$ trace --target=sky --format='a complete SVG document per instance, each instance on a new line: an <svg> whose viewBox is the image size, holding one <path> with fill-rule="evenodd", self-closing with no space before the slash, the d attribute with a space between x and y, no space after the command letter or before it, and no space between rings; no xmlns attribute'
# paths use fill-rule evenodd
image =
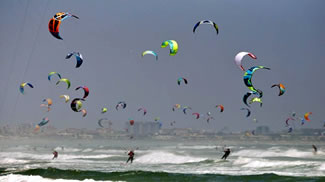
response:
<svg viewBox="0 0 325 182"><path fill-rule="evenodd" d="M72 0L68 1L34 0L2 0L0 4L0 14L2 21L0 28L0 123L30 123L37 124L44 117L49 117L51 125L60 128L97 128L98 119L105 117L111 120L114 128L122 130L129 118L138 121L150 121L159 116L164 128L170 128L169 123L176 120L175 127L219 131L227 128L232 131L241 131L253 129L259 125L268 125L273 131L286 130L285 121L293 111L301 118L305 112L312 112L311 121L302 126L298 121L292 124L296 128L322 128L325 118L323 111L325 104L324 87L325 17L325 0L288 0L284 1L258 0L181 0L177 1L165 0L120 0L100 1ZM263 65L272 69L255 71L253 85L264 92L262 108L257 103L251 106L252 116L246 119L246 112L239 109L245 106L242 101L242 97L248 90L243 81L244 72L234 64L234 56L241 51L253 52L257 57L256 61L245 57L242 64L246 68ZM83 97L83 91L74 91L77 86L89 86L90 93L82 107L88 111L88 115L83 118L81 113L73 112L59 95L68 94L72 98ZM70 12L81 19L68 18L61 23L60 34L63 40L56 39L48 32L48 22L56 12ZM181 110L171 112L174 104L192 107L192 111L205 115L210 111L215 119L207 123L205 119L196 120L191 114L184 115ZM60 73L62 77L70 79L72 88L68 89L64 83L57 85L55 76L51 82L47 80L48 73L54 71ZM180 49L175 56L169 56L169 48L161 48L161 43L166 40L177 40ZM83 55L84 61L80 68L75 68L76 63L74 59L65 60L65 56L71 51L78 51ZM194 35L192 29L199 20L212 20L219 26L219 34L209 25L200 25ZM39 106L44 98L53 98L53 105L50 113ZM21 82L31 82L35 88L26 88L24 96L18 91ZM279 90L270 86L277 83L285 84L286 90L284 95L278 96ZM140 56L144 50L153 50L159 55L157 62L152 55ZM116 111L114 106L120 101L126 101L127 109ZM177 85L177 80L180 76L188 79L188 84ZM220 103L226 108L222 114L214 107ZM146 117L136 110L144 106L148 111ZM100 113L102 107L108 107L108 112L104 114ZM253 118L258 120L257 124L253 122Z"/></svg>

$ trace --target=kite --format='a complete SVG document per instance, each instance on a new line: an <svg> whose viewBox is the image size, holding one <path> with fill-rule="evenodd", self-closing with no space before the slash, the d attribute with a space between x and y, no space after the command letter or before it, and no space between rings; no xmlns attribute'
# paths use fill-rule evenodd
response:
<svg viewBox="0 0 325 182"><path fill-rule="evenodd" d="M254 102L259 102L260 104L260 106L261 108L263 103L261 98L254 97L256 98L252 98L249 102L249 104L252 104Z"/></svg>
<svg viewBox="0 0 325 182"><path fill-rule="evenodd" d="M145 108L140 108L136 111L141 111L142 110L143 111L143 115L146 115L147 111Z"/></svg>
<svg viewBox="0 0 325 182"><path fill-rule="evenodd" d="M74 90L79 90L81 87L84 91L84 95L83 98L85 99L89 94L89 88L86 86L80 86L78 87Z"/></svg>
<svg viewBox="0 0 325 182"><path fill-rule="evenodd" d="M253 59L257 59L257 57L253 54L249 52L239 52L235 57L235 62L238 67L243 71L245 71L244 67L242 65L242 61L243 57L245 57L247 55L251 57Z"/></svg>
<svg viewBox="0 0 325 182"><path fill-rule="evenodd" d="M175 104L172 109L174 111L177 109L181 108L181 105L179 104Z"/></svg>
<svg viewBox="0 0 325 182"><path fill-rule="evenodd" d="M85 117L87 114L87 110L86 109L82 109L81 112L84 114L81 116Z"/></svg>
<svg viewBox="0 0 325 182"><path fill-rule="evenodd" d="M272 88L276 86L279 88L279 95L277 96L280 96L284 94L286 90L285 89L284 85L280 83L281 84L275 84L270 87Z"/></svg>
<svg viewBox="0 0 325 182"><path fill-rule="evenodd" d="M61 79L61 75L59 73L55 72L50 72L48 75L48 80L51 81L51 77L54 75L56 75L60 78L58 79Z"/></svg>
<svg viewBox="0 0 325 182"><path fill-rule="evenodd" d="M255 89L253 85L252 84L251 80L253 75L256 70L261 69L265 69L269 70L271 69L263 66L255 66L253 67L252 67L245 72L243 79L245 84L249 89L255 93L258 92L260 94L260 98L262 97L261 94L262 92L259 90Z"/></svg>
<svg viewBox="0 0 325 182"><path fill-rule="evenodd" d="M150 50L147 50L142 53L142 57L143 57L148 54L150 54L156 57L154 58L157 60L158 60L158 56L156 52L155 54L155 52Z"/></svg>
<svg viewBox="0 0 325 182"><path fill-rule="evenodd" d="M20 84L20 88L19 89L22 94L24 94L24 88L27 84L30 88L34 88L34 87L31 83L25 82L24 82Z"/></svg>
<svg viewBox="0 0 325 182"><path fill-rule="evenodd" d="M82 102L80 101L86 101L84 99L80 98L76 98L74 99L73 99L70 105L71 109L76 112L80 112L80 110L82 106Z"/></svg>
<svg viewBox="0 0 325 182"><path fill-rule="evenodd" d="M125 109L127 105L126 102L122 101L118 102L118 103L115 108L116 108L117 111L119 107L123 107L121 108Z"/></svg>
<svg viewBox="0 0 325 182"><path fill-rule="evenodd" d="M193 28L193 33L195 33L195 31L199 25L204 24L208 24L213 25L214 29L215 28L217 35L219 32L219 31L218 27L215 22L214 22L210 20L203 20L201 21L200 21L197 23L196 24Z"/></svg>
<svg viewBox="0 0 325 182"><path fill-rule="evenodd" d="M61 82L65 82L67 85L67 89L69 89L71 85L71 83L68 79L64 78L60 79L56 84L57 85Z"/></svg>
<svg viewBox="0 0 325 182"><path fill-rule="evenodd" d="M168 41L164 41L161 46L163 48L167 47L169 45L170 50L170 54L168 55L172 56L176 55L176 54L178 51L178 43L174 40L166 40Z"/></svg>
<svg viewBox="0 0 325 182"><path fill-rule="evenodd" d="M51 18L48 25L49 31L54 37L58 39L63 40L60 36L59 30L61 22L67 18L72 17L77 18L75 19L79 19L80 18L67 12L58 12L60 13L56 13L53 17L54 18Z"/></svg>
<svg viewBox="0 0 325 182"><path fill-rule="evenodd" d="M107 112L108 109L105 107L104 106L101 110L101 112L102 114Z"/></svg>
<svg viewBox="0 0 325 182"><path fill-rule="evenodd" d="M224 110L224 106L222 105L216 105L216 108L220 107L220 112L223 112Z"/></svg>
<svg viewBox="0 0 325 182"><path fill-rule="evenodd" d="M188 83L187 79L186 79L182 77L180 77L177 81L178 85L180 85L182 81L186 84L188 84Z"/></svg>
<svg viewBox="0 0 325 182"><path fill-rule="evenodd" d="M59 98L65 98L65 103L67 103L70 99L69 95L60 95Z"/></svg>
<svg viewBox="0 0 325 182"><path fill-rule="evenodd" d="M83 58L81 54L78 52L73 52L69 53L66 57L66 59L70 59L74 54L75 57L77 62L76 67L77 68L79 68L83 62Z"/></svg>
<svg viewBox="0 0 325 182"><path fill-rule="evenodd" d="M45 125L48 124L49 120L47 117L45 118L43 118L41 122L38 124L36 126L34 130L34 131L38 131L40 128L40 127Z"/></svg>
<svg viewBox="0 0 325 182"><path fill-rule="evenodd" d="M311 116L312 112L308 112L304 114L304 119L309 122L310 121L309 116L310 114Z"/></svg>
<svg viewBox="0 0 325 182"><path fill-rule="evenodd" d="M200 118L200 114L198 113L193 113L191 114L196 116L196 119L199 119Z"/></svg>
<svg viewBox="0 0 325 182"><path fill-rule="evenodd" d="M251 111L247 108L242 108L239 110L247 110L247 114L246 117L249 117L251 115Z"/></svg>

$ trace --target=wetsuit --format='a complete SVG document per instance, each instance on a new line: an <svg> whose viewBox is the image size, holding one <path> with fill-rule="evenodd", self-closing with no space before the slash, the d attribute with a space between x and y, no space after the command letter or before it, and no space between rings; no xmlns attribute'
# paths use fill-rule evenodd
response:
<svg viewBox="0 0 325 182"><path fill-rule="evenodd" d="M129 157L126 163L128 163L130 160L132 164L134 157L134 153L135 152L131 151L128 153Z"/></svg>
<svg viewBox="0 0 325 182"><path fill-rule="evenodd" d="M225 161L231 152L229 148L223 152L225 152L225 153L222 157L221 159L225 159Z"/></svg>
<svg viewBox="0 0 325 182"><path fill-rule="evenodd" d="M312 145L313 149L314 149L314 153L317 153L317 147L314 145Z"/></svg>
<svg viewBox="0 0 325 182"><path fill-rule="evenodd" d="M52 159L52 160L58 157L58 152L56 151L54 151L53 154L54 155Z"/></svg>

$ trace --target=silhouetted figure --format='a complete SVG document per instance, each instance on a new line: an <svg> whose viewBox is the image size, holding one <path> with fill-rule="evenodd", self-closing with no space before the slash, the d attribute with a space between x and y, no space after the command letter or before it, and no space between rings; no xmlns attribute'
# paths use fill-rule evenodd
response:
<svg viewBox="0 0 325 182"><path fill-rule="evenodd" d="M126 162L127 164L130 160L132 164L134 158L134 154L135 155L132 149L128 154L129 156L128 160Z"/></svg>
<svg viewBox="0 0 325 182"><path fill-rule="evenodd" d="M225 159L226 160L229 155L230 155L231 151L228 147L225 151L224 149L224 154L221 159Z"/></svg>
<svg viewBox="0 0 325 182"><path fill-rule="evenodd" d="M52 160L58 157L58 152L56 151L54 151L53 154L54 155L52 159Z"/></svg>
<svg viewBox="0 0 325 182"><path fill-rule="evenodd" d="M312 146L314 150L314 154L318 153L317 152L317 147L314 145L312 145Z"/></svg>

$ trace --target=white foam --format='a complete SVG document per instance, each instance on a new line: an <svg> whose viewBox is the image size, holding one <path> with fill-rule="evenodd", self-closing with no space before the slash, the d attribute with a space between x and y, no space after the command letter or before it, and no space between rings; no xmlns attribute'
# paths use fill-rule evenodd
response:
<svg viewBox="0 0 325 182"><path fill-rule="evenodd" d="M187 149L214 149L217 147L215 146L178 146L174 148Z"/></svg>
<svg viewBox="0 0 325 182"><path fill-rule="evenodd" d="M239 157L232 163L236 165L241 165L246 164L253 161L254 160L256 159L251 158Z"/></svg>
<svg viewBox="0 0 325 182"><path fill-rule="evenodd" d="M123 153L128 151L126 150L120 150L108 149L104 150L106 149L98 149L100 150L95 150L92 152L99 153Z"/></svg>
<svg viewBox="0 0 325 182"><path fill-rule="evenodd" d="M237 151L232 154L233 156L252 157L260 157L258 158L267 157L295 157L299 158L304 157L312 157L315 155L310 151L300 151L296 149L290 149L286 151L282 151L277 149L273 150L254 150L249 149L245 150L241 150L237 152Z"/></svg>
<svg viewBox="0 0 325 182"><path fill-rule="evenodd" d="M85 149L81 152L90 152L94 150L90 148L89 148Z"/></svg>
<svg viewBox="0 0 325 182"><path fill-rule="evenodd" d="M111 182L109 181L96 181L92 179L79 180L75 180L57 179L52 179L44 178L40 176L33 176L17 175L9 174L11 175L4 176L0 176L0 182Z"/></svg>
<svg viewBox="0 0 325 182"><path fill-rule="evenodd" d="M206 158L200 158L188 156L184 156L176 155L172 153L166 152L153 152L146 154L137 158L135 158L135 162L139 163L154 164L164 164L162 163L169 164L180 164L185 163L198 162L203 161L208 159Z"/></svg>
<svg viewBox="0 0 325 182"><path fill-rule="evenodd" d="M278 168L280 165L280 167L295 166L313 164L312 162L300 161L278 161L262 160L258 160L254 159L256 160L251 161L241 167L256 168L254 169L259 168L271 167Z"/></svg>
<svg viewBox="0 0 325 182"><path fill-rule="evenodd" d="M4 158L0 160L0 164L20 164L28 162L29 161L24 160L20 160L12 158Z"/></svg>
<svg viewBox="0 0 325 182"><path fill-rule="evenodd" d="M71 148L67 147L66 149L65 147L63 151L66 152L77 152L81 151L81 149L75 148ZM57 147L56 150L61 150L61 147Z"/></svg>
<svg viewBox="0 0 325 182"><path fill-rule="evenodd" d="M46 160L44 159L49 159L54 156L53 155L49 153L50 154L34 154L30 153L14 152L4 152L0 153L0 158L6 157L11 158L19 159L20 158L28 158L37 159L41 159Z"/></svg>
<svg viewBox="0 0 325 182"><path fill-rule="evenodd" d="M95 159L106 158L115 157L119 155L107 155L103 154L99 155L73 155L61 154L63 155L59 155L58 159L66 160L73 159Z"/></svg>
<svg viewBox="0 0 325 182"><path fill-rule="evenodd" d="M321 166L319 168L319 170L325 171L325 163L321 164Z"/></svg>

